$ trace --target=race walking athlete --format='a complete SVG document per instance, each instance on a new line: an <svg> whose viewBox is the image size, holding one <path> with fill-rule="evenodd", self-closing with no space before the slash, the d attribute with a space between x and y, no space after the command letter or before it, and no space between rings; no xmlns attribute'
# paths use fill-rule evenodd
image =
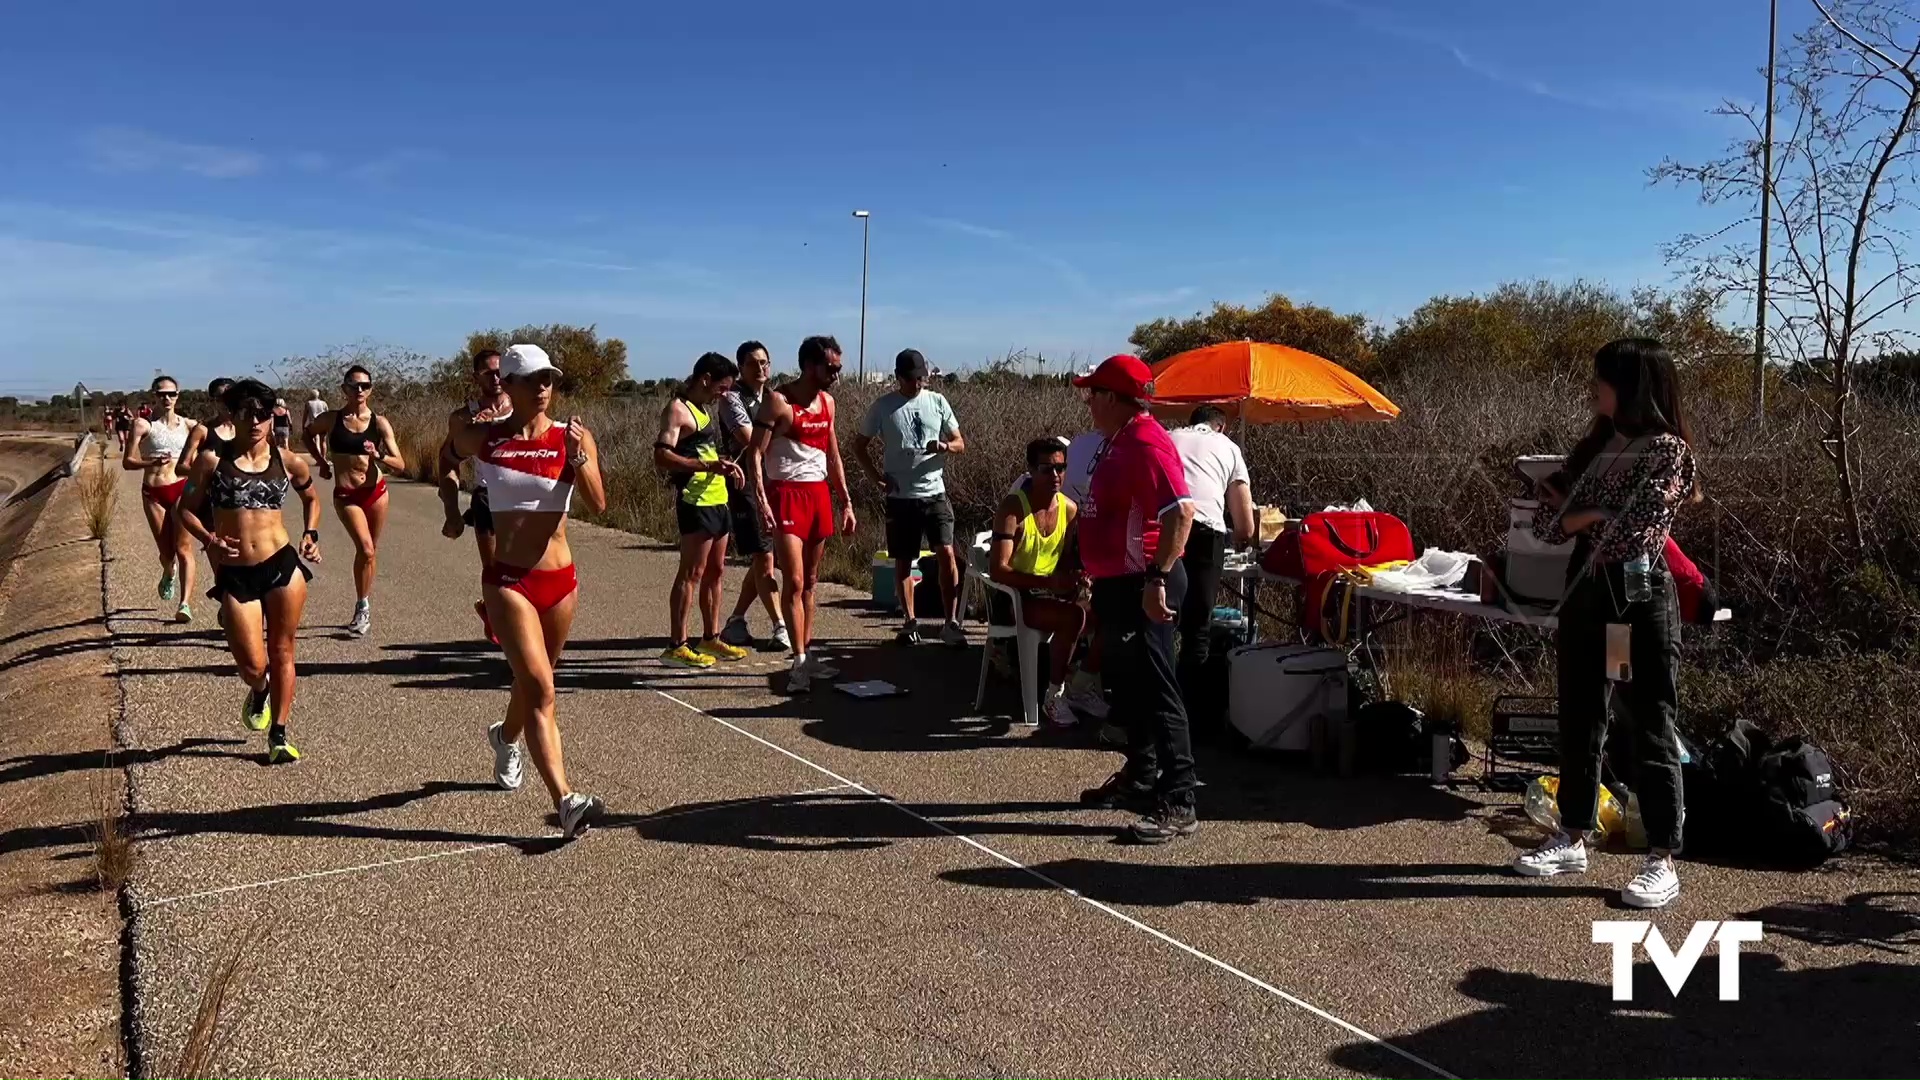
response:
<svg viewBox="0 0 1920 1080"><path fill-rule="evenodd" d="M150 415L136 419L122 458L123 469L142 472L142 507L159 555L162 571L156 592L163 602L178 600L176 622L191 622L192 614L188 598L193 589L196 563L189 540L172 522L171 510L180 500L191 464L184 456L189 439L198 425L177 413L178 383L168 375L155 377L150 390L155 406Z"/></svg>
<svg viewBox="0 0 1920 1080"><path fill-rule="evenodd" d="M555 672L577 605L577 578L564 526L576 486L592 510L603 513L607 503L594 438L576 417L557 423L547 415L558 370L538 345L513 345L506 351L501 368L514 411L510 420L466 425L454 435L454 453L475 459L477 473L487 487L496 530L495 558L484 571L482 591L488 614L515 677L505 719L488 728L496 784L510 791L520 786L523 773L521 736L553 800L564 836L577 837L604 810L601 800L569 788L555 713Z"/></svg>
<svg viewBox="0 0 1920 1080"><path fill-rule="evenodd" d="M346 629L354 636L365 636L370 628L370 596L375 576L377 547L388 511L387 487L381 471L403 472L406 467L389 422L372 411L373 378L367 369L357 365L348 368L342 383L346 404L315 419L306 429L306 441L323 478L334 479L333 500L335 512L356 547L354 567L356 606ZM325 455L319 445L325 439Z"/></svg>
<svg viewBox="0 0 1920 1080"><path fill-rule="evenodd" d="M459 509L460 456L452 450L457 432L470 424L500 422L512 417L512 404L503 387L500 373L501 356L498 350L488 348L476 353L472 361L472 379L476 397L449 413L447 438L440 449L438 486L445 517L442 532L448 539L458 539L467 525L472 527L483 574L493 560L495 549L495 534L486 486L477 478L464 516ZM482 621L488 641L498 643L488 620L484 600L476 600L474 607Z"/></svg>
<svg viewBox="0 0 1920 1080"><path fill-rule="evenodd" d="M679 491L675 506L681 556L669 597L670 639L659 660L668 665L699 669L712 667L718 661L739 661L747 655L746 650L719 640L719 613L730 525L729 488L744 481L740 467L721 455L720 398L730 390L738 369L734 362L720 353L710 352L699 357L689 378L663 408L653 453L656 466L667 473ZM697 591L704 632L697 645L688 642L687 619Z"/></svg>
<svg viewBox="0 0 1920 1080"><path fill-rule="evenodd" d="M738 598L720 638L728 644L745 647L754 643L747 617L756 599L763 605L772 624L767 646L784 652L791 650L791 638L778 606L778 586L774 576L773 537L763 529L755 492L745 483L728 493L732 522L731 551L748 562ZM752 340L742 343L735 354L739 370L734 389L722 398L722 420L735 461L743 461L753 436L754 420L768 395L771 364L765 345Z"/></svg>
<svg viewBox="0 0 1920 1080"><path fill-rule="evenodd" d="M821 555L828 537L834 534L833 497L841 499L840 531L851 537L857 525L834 428L835 404L828 390L836 381L842 368L840 345L830 335L805 338L799 349L800 377L769 394L755 421L754 439L747 456L749 483L757 496L763 528L776 537L776 562L781 575L781 605L792 635L791 667L787 687L789 694L808 691L812 678L833 679L839 672L808 654L816 609L815 592Z"/></svg>
<svg viewBox="0 0 1920 1080"><path fill-rule="evenodd" d="M179 523L204 546L214 566L214 586L207 595L219 603L230 649L246 687L240 718L250 730L268 732L267 764L296 762L301 755L287 737L296 679L295 647L311 572L301 561L318 563L320 507L306 460L273 442L273 391L258 380L246 379L227 388L222 400L237 429L235 437L196 457ZM302 500L304 530L298 549L290 544L282 509L290 487Z"/></svg>
<svg viewBox="0 0 1920 1080"><path fill-rule="evenodd" d="M180 459L185 469L191 470L202 452L209 451L221 456L231 447L236 436L236 427L224 401L225 391L235 383L232 378L218 377L209 383L207 392L214 411L210 418L193 429ZM191 511L204 522L212 520L207 491L203 488L194 488L191 494L196 503ZM170 511L169 528L183 528L178 519L184 508L177 503ZM180 610L190 616L187 604L188 595L183 591ZM177 533L185 543L190 540L186 533ZM209 597L218 602L218 596L210 592ZM224 611L220 610L220 617L224 620Z"/></svg>

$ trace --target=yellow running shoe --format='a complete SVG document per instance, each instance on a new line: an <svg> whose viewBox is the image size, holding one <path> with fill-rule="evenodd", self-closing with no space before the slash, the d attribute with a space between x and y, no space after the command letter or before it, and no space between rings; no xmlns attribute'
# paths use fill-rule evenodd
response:
<svg viewBox="0 0 1920 1080"><path fill-rule="evenodd" d="M257 690L249 688L241 711L241 718L246 727L254 731L265 731L271 726L272 714L270 696L270 686L264 686Z"/></svg>
<svg viewBox="0 0 1920 1080"><path fill-rule="evenodd" d="M749 653L746 649L737 647L715 638L711 637L701 641L697 646L698 653L720 661L734 662L744 659Z"/></svg>
<svg viewBox="0 0 1920 1080"><path fill-rule="evenodd" d="M300 760L301 755L297 748L283 739L276 741L270 740L267 757L267 764L274 765L292 763Z"/></svg>
<svg viewBox="0 0 1920 1080"><path fill-rule="evenodd" d="M712 657L696 651L686 643L663 651L659 658L663 664L694 669L705 669L714 666L716 660Z"/></svg>

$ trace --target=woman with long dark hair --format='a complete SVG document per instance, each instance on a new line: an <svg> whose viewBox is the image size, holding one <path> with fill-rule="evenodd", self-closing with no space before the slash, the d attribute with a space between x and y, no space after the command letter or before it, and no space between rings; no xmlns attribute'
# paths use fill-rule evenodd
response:
<svg viewBox="0 0 1920 1080"><path fill-rule="evenodd" d="M1674 582L1664 559L1667 536L1679 505L1697 495L1697 467L1679 397L1675 367L1666 347L1649 338L1625 338L1609 343L1596 353L1591 393L1594 417L1590 431L1572 450L1565 470L1549 479L1533 532L1546 542L1576 541L1557 634L1561 766L1558 798L1563 830L1514 862L1515 871L1531 877L1583 872L1587 867L1586 838L1597 826L1601 761L1613 694L1626 693L1633 723L1630 767L1651 849L1641 869L1621 892L1624 903L1638 908L1662 908L1680 893L1671 853L1680 846L1683 797L1676 731L1680 618Z"/></svg>
<svg viewBox="0 0 1920 1080"><path fill-rule="evenodd" d="M295 643L312 572L301 562L319 562L319 503L306 460L273 442L273 391L258 380L246 379L227 387L222 400L235 432L233 437L201 452L195 460L178 518L183 529L204 545L214 566L214 587L207 595L219 603L230 648L246 688L241 720L252 731L268 730L268 764L291 763L301 756L286 735L295 686ZM291 543L282 510L289 489L301 499L304 529L298 548Z"/></svg>
<svg viewBox="0 0 1920 1080"><path fill-rule="evenodd" d="M523 780L521 736L554 803L562 833L570 839L585 831L604 809L600 800L569 787L555 713L554 671L568 636L578 600L577 577L565 525L576 488L595 513L607 506L595 440L577 418L556 422L548 413L559 371L539 346L521 344L508 348L499 368L513 409L507 418L468 424L452 432L452 450L458 457L475 459L477 478L486 485L496 537L495 558L483 569L482 594L488 619L514 673L505 719L488 729L496 782L502 789L515 790Z"/></svg>

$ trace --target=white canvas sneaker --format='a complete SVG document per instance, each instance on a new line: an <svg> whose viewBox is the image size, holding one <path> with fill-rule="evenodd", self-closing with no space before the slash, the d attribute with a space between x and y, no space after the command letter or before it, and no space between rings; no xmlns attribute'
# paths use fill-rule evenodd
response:
<svg viewBox="0 0 1920 1080"><path fill-rule="evenodd" d="M1584 873L1588 868L1588 855L1584 842L1574 839L1564 832L1558 832L1541 845L1515 859L1511 865L1515 872L1524 876L1545 877L1571 873Z"/></svg>

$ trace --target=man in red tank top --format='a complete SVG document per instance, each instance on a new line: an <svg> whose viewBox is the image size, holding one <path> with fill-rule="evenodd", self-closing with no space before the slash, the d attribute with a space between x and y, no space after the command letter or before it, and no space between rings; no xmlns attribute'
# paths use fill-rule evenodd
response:
<svg viewBox="0 0 1920 1080"><path fill-rule="evenodd" d="M791 632L792 648L788 692L806 692L813 678L831 679L839 673L808 653L815 610L815 592L819 563L827 538L834 533L832 499L840 499L839 530L850 537L857 527L834 426L834 400L829 392L842 367L840 345L830 336L814 336L802 342L799 352L799 379L769 392L756 418L754 434L745 461L747 483L757 494L763 529L774 538L776 564L781 576L781 608Z"/></svg>

